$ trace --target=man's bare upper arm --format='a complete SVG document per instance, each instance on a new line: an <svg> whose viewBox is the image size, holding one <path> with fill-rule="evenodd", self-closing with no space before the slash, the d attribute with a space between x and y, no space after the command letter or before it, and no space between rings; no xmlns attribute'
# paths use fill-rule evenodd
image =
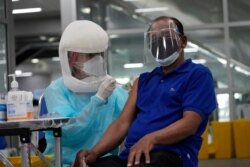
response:
<svg viewBox="0 0 250 167"><path fill-rule="evenodd" d="M133 121L135 119L136 113L136 105L137 93L138 81L138 77L134 82L127 101L119 118L118 119L119 122L124 125L125 124L126 124L130 125Z"/></svg>

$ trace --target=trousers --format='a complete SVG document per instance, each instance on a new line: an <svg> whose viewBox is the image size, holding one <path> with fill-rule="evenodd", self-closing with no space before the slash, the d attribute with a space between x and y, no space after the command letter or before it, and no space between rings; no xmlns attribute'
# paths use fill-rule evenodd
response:
<svg viewBox="0 0 250 167"><path fill-rule="evenodd" d="M145 163L145 159L142 155L141 161L139 164L131 166L134 167L183 167L180 155L177 154L172 152L160 151L155 151L150 153L150 163L148 164ZM117 156L111 155L113 156L102 157L97 159L95 163L91 165L88 166L92 167L127 167L127 162L126 160L122 160Z"/></svg>

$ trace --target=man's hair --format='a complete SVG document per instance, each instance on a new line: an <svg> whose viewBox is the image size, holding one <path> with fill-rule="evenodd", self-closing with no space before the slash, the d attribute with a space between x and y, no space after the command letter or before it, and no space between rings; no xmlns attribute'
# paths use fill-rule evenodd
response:
<svg viewBox="0 0 250 167"><path fill-rule="evenodd" d="M164 16L160 16L160 17L155 18L150 25L147 31L147 32L150 31L152 24L153 24L158 21L163 20L173 20L177 27L177 31L182 35L184 35L184 29L182 23L177 19L173 17Z"/></svg>

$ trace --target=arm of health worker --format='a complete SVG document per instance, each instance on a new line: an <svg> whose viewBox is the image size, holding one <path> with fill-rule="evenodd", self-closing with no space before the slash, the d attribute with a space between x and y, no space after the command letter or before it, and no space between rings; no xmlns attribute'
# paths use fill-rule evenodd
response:
<svg viewBox="0 0 250 167"><path fill-rule="evenodd" d="M63 135L66 136L72 137L85 129L89 129L93 126L94 122L98 122L102 121L111 122L116 118L117 118L121 111L126 101L127 97L127 91L119 89L114 90L114 94L111 101L107 104L96 96L94 92L91 96L91 94L87 94L87 95L80 98L64 86L62 79L55 82L51 82L53 83L46 89L45 94L45 98L47 107L49 112L57 112L60 116L65 117L69 117L76 118L76 122L67 126L63 127ZM105 116L105 121L104 119Z"/></svg>

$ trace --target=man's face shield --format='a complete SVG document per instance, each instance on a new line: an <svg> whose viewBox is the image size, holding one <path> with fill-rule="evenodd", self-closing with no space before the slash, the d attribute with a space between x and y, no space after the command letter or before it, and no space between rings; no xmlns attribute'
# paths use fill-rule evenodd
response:
<svg viewBox="0 0 250 167"><path fill-rule="evenodd" d="M72 52L68 52L68 61L72 76L80 80L82 80L88 77L96 78L105 76L107 73L106 66L104 58L104 53L84 53Z"/></svg>
<svg viewBox="0 0 250 167"><path fill-rule="evenodd" d="M163 61L169 57L173 55L178 53L181 47L181 41L179 32L177 32L177 28L164 28L166 29L155 30L146 32L144 38L145 56L146 60L145 58L146 63L149 63L153 61L159 62Z"/></svg>

